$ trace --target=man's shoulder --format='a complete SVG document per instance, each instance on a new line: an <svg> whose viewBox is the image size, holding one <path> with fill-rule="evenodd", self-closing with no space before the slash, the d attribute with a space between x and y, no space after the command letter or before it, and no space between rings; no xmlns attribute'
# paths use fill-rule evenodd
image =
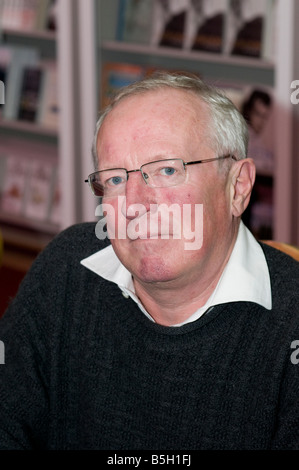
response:
<svg viewBox="0 0 299 470"><path fill-rule="evenodd" d="M274 247L264 243L260 242L266 258L269 268L270 269L275 270L275 272L285 271L283 270L291 271L298 275L299 271L299 262L295 260L292 256Z"/></svg>
<svg viewBox="0 0 299 470"><path fill-rule="evenodd" d="M299 300L299 262L297 261L289 255L271 246L261 243L261 245L265 255L269 270L273 295L279 298L280 296L282 301L287 297Z"/></svg>

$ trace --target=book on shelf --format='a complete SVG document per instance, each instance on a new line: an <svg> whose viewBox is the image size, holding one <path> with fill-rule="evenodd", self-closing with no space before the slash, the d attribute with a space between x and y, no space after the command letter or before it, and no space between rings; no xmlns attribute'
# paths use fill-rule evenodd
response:
<svg viewBox="0 0 299 470"><path fill-rule="evenodd" d="M170 1L164 0L153 0L153 14L152 12L153 23L151 39L151 44L155 46L161 46L177 48L183 48L184 42L185 26L187 14L189 6L189 0L174 0Z"/></svg>
<svg viewBox="0 0 299 470"><path fill-rule="evenodd" d="M1 93L0 98L0 115L2 116L3 109L5 102L5 88L7 81L7 76L9 68L11 63L12 57L12 52L10 47L4 46L0 46L0 80L2 85L0 86L3 88L0 92L0 94L2 90L3 96Z"/></svg>
<svg viewBox="0 0 299 470"><path fill-rule="evenodd" d="M152 0L119 0L117 20L116 37L117 41L131 42L139 44L149 44L150 42L152 30L152 8L153 4Z"/></svg>
<svg viewBox="0 0 299 470"><path fill-rule="evenodd" d="M34 29L36 12L38 7L38 0L1 0L0 4L1 22L2 28L8 28L26 30L30 30Z"/></svg>
<svg viewBox="0 0 299 470"><path fill-rule="evenodd" d="M42 142L35 142L25 139L20 139L13 141L7 137L0 140L0 168L1 172L0 185L0 218L8 217L18 223L18 217L20 217L24 226L28 220L28 225L33 221L42 221L49 222L57 167L57 153L56 146L52 144L46 144Z"/></svg>
<svg viewBox="0 0 299 470"><path fill-rule="evenodd" d="M50 29L48 24L51 13L51 9L53 8L51 0L0 0L0 22L2 29L25 31L38 31L48 29Z"/></svg>
<svg viewBox="0 0 299 470"><path fill-rule="evenodd" d="M11 49L10 61L5 78L5 104L3 108L3 118L10 120L17 119L18 115L21 91L23 77L23 73L26 67L33 67L38 65L39 55L37 49L29 47L22 47L12 46Z"/></svg>
<svg viewBox="0 0 299 470"><path fill-rule="evenodd" d="M50 0L47 10L46 21L46 29L53 31L56 31L58 28L58 15L57 11L58 7L58 0Z"/></svg>
<svg viewBox="0 0 299 470"><path fill-rule="evenodd" d="M42 87L41 91L40 100L39 110L38 112L37 121L40 125L49 129L58 130L59 114L59 110L58 79L57 63L54 61L50 61L48 62L44 62L42 67L43 73Z"/></svg>
<svg viewBox="0 0 299 470"><path fill-rule="evenodd" d="M275 0L230 0L226 18L225 41L224 51L228 54L245 56L259 58L271 59L273 55L275 6L276 6Z"/></svg>
<svg viewBox="0 0 299 470"><path fill-rule="evenodd" d="M27 162L22 157L22 155L11 154L0 157L5 159L6 164L5 167L5 176L2 190L1 205L1 210L11 215L22 215L24 206L27 172Z"/></svg>
<svg viewBox="0 0 299 470"><path fill-rule="evenodd" d="M186 18L184 38L184 48L193 50L217 53L222 53L224 45L224 36L227 7L227 0L211 0L207 1L199 0L189 0L189 5Z"/></svg>
<svg viewBox="0 0 299 470"><path fill-rule="evenodd" d="M116 39L122 41L133 42L137 44L149 44L153 46L161 46L229 55L238 55L273 60L275 44L275 28L276 0L123 0L119 0L118 14L116 32Z"/></svg>
<svg viewBox="0 0 299 470"><path fill-rule="evenodd" d="M35 50L2 46L0 49L0 80L2 79L4 83L5 93L5 104L0 107L1 113L4 120L26 121L38 124L45 128L56 131L58 128L59 110L58 83L57 62L50 60L40 61ZM28 58L27 65L25 59Z"/></svg>
<svg viewBox="0 0 299 470"><path fill-rule="evenodd" d="M53 184L52 188L50 204L49 219L50 222L55 225L60 225L61 221L61 200L62 196L61 191L61 182L60 175L58 167L55 167L54 171Z"/></svg>
<svg viewBox="0 0 299 470"><path fill-rule="evenodd" d="M105 63L103 67L102 73L101 88L101 107L104 107L108 105L111 99L117 91L123 87L131 84L142 79L146 75L150 69L139 65L135 65L126 63Z"/></svg>
<svg viewBox="0 0 299 470"><path fill-rule="evenodd" d="M33 159L28 164L25 199L24 204L24 216L33 219L44 220L48 219L51 200L51 194L53 182L53 176L54 172L53 163L44 158L39 159Z"/></svg>
<svg viewBox="0 0 299 470"><path fill-rule="evenodd" d="M25 67L23 71L22 78L20 96L17 118L19 120L23 120L31 122L36 122L40 105L41 98L42 82L44 77L42 68L38 66L32 67Z"/></svg>
<svg viewBox="0 0 299 470"><path fill-rule="evenodd" d="M36 14L35 29L36 31L40 31L53 29L55 29L51 27L52 18L53 14L52 12L53 6L51 0L41 0L37 3L39 3L38 9Z"/></svg>
<svg viewBox="0 0 299 470"><path fill-rule="evenodd" d="M276 37L275 31L276 19L277 8L276 7L276 0L267 0L266 4L264 21L262 35L262 44L261 57L266 60L274 60L275 53Z"/></svg>

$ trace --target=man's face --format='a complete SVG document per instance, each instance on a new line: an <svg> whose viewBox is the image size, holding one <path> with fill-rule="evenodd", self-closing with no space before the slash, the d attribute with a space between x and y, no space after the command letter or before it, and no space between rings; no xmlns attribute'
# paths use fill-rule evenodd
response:
<svg viewBox="0 0 299 470"><path fill-rule="evenodd" d="M232 218L230 204L231 193L227 180L219 170L217 162L186 166L186 181L178 186L153 188L146 184L140 172L130 173L126 186L126 192L120 201L117 197L104 198L103 202L112 206L116 217L107 216L107 227L110 234L115 232L116 238L111 239L114 250L121 261L133 275L134 279L142 283L167 282L189 283L200 273L204 272L213 278L213 266L219 265L231 242L232 234ZM106 118L99 133L97 148L99 159L99 170L114 168L138 169L142 165L155 160L180 158L186 161L199 160L217 157L209 142L208 126L210 121L207 105L192 94L184 91L169 89L163 89L125 98L115 107ZM170 218L168 239L163 238L162 228L155 224L155 237L146 231L145 221L150 222L151 215L150 208L159 206L163 204L169 207L173 204L181 210L181 221L184 221L183 213L187 205L191 215L189 231L202 231L203 237L202 244L195 249L186 249L187 240L182 223L172 223ZM141 236L135 239L129 238L117 239L118 226L139 227ZM134 204L139 204L144 209L130 212L129 207ZM196 209L201 204L203 208L203 221ZM176 237L181 228L181 237Z"/></svg>

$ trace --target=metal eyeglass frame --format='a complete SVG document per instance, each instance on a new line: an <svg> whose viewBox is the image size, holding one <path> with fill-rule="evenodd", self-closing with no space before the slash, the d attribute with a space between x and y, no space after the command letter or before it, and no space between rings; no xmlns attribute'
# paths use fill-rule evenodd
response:
<svg viewBox="0 0 299 470"><path fill-rule="evenodd" d="M237 161L237 159L234 155L230 154L222 156L219 157L201 160L185 162L181 159L177 158L171 159L163 159L150 162L144 164L138 169L128 170L124 168L113 168L109 169L101 170L91 173L88 177L88 179L84 180L85 183L89 183L89 185L93 194L95 194L92 188L92 184L90 183L90 179L93 175L106 171L119 170L123 170L125 171L127 175L127 180L125 181L128 181L130 172L131 173L140 171L145 182L148 186L147 178L147 174L143 172L143 167L148 165L152 163L164 162L176 160L181 160L184 166L185 169L187 165L199 164L221 160L229 158L231 158L236 161Z"/></svg>

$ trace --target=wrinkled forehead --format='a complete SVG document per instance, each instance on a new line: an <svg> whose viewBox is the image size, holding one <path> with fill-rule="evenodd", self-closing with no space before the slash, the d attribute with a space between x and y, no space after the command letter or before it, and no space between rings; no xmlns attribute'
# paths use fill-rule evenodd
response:
<svg viewBox="0 0 299 470"><path fill-rule="evenodd" d="M115 106L105 118L98 134L97 143L97 151L100 160L105 159L111 155L116 155L120 149L131 153L133 149L147 149L156 152L155 147L161 146L163 151L167 151L167 147L182 148L197 145L207 137L207 131L210 120L210 113L207 104L202 101L200 97L189 91L165 88L158 90L153 90L125 97Z"/></svg>

